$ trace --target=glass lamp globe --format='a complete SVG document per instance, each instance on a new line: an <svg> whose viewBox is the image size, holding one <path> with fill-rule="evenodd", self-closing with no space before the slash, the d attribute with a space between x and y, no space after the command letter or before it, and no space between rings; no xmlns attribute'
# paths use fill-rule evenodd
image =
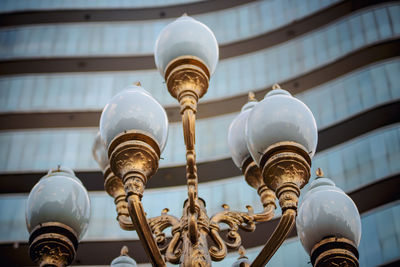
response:
<svg viewBox="0 0 400 267"><path fill-rule="evenodd" d="M28 231L31 233L33 229L41 223L52 222L62 223L72 228L77 233L79 241L85 233L89 224L90 214L90 200L86 189L71 169L64 167L59 168L50 170L47 175L43 176L39 181L32 189L28 197L25 214Z"/></svg>
<svg viewBox="0 0 400 267"><path fill-rule="evenodd" d="M231 266L232 267L249 266L250 266L250 262L246 256L245 254L246 252L243 246L240 246L238 250L240 256L239 257Z"/></svg>
<svg viewBox="0 0 400 267"><path fill-rule="evenodd" d="M235 267L250 266L251 263L250 262L247 258L241 258L239 259L232 264L231 267Z"/></svg>
<svg viewBox="0 0 400 267"><path fill-rule="evenodd" d="M257 164L260 165L260 161L263 154L268 147L278 142L291 141L298 143L306 148L311 158L312 158L316 150L318 134L316 123L313 115L309 108L302 102L294 97L287 91L279 88L270 91L261 102L252 109L249 115L245 129L247 146L252 157Z"/></svg>
<svg viewBox="0 0 400 267"><path fill-rule="evenodd" d="M243 106L239 115L234 119L230 125L228 133L228 145L230 150L231 156L236 166L240 169L242 168L244 162L250 155L247 147L245 135L245 128L247 120L251 110L257 103L256 101L252 101L247 103Z"/></svg>
<svg viewBox="0 0 400 267"><path fill-rule="evenodd" d="M137 265L135 260L128 256L120 256L116 258L111 262L111 267L136 267Z"/></svg>
<svg viewBox="0 0 400 267"><path fill-rule="evenodd" d="M181 56L195 56L201 59L205 63L209 70L211 75L214 71L218 62L219 50L217 41L212 31L204 24L186 15L182 16L166 26L159 35L156 41L154 50L155 58L155 62L158 69L163 77L166 70L166 66L174 59Z"/></svg>
<svg viewBox="0 0 400 267"><path fill-rule="evenodd" d="M106 168L108 164L108 156L105 144L101 138L100 132L98 132L95 139L92 150L93 156L95 160L98 164L102 171L104 171Z"/></svg>
<svg viewBox="0 0 400 267"><path fill-rule="evenodd" d="M128 253L128 248L125 246L124 246L121 251L121 255L112 261L110 266L113 267L136 267L137 265L136 261L129 256Z"/></svg>
<svg viewBox="0 0 400 267"><path fill-rule="evenodd" d="M130 86L116 95L108 102L103 111L100 120L100 129L101 137L105 142L107 147L109 146L114 137L115 137L119 134L129 130L138 130L143 132L152 137L158 143L161 153L165 146L168 134L168 119L164 109L148 92L139 85L133 85L135 86Z"/></svg>
<svg viewBox="0 0 400 267"><path fill-rule="evenodd" d="M357 208L352 199L343 192L340 188L336 187L334 182L327 178L317 178L310 186L309 190L305 195L298 211L298 215L296 220L297 232L305 250L310 254L313 247L324 238L329 237L343 237L349 239L357 246L359 245L361 236L361 225L360 216Z"/></svg>

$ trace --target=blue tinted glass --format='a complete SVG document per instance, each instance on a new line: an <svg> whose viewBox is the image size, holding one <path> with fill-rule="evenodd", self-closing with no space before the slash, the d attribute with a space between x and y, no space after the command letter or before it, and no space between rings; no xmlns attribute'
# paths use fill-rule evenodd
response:
<svg viewBox="0 0 400 267"><path fill-rule="evenodd" d="M109 55L123 55L151 54L157 37L162 28L174 19L152 20L108 23L100 22L26 26L21 26L16 28L0 30L0 38L8 42L4 44L5 52L0 54L3 58L22 57L55 56L98 55L102 54ZM292 12L300 3L296 2L276 0L257 1L223 10L196 15L194 17L203 22L213 30L219 43L224 44L256 36L290 23L311 13L303 14ZM256 10L265 10L269 11L261 13L261 17L256 15ZM321 9L318 4L314 10ZM135 41L140 38L140 42Z"/></svg>
<svg viewBox="0 0 400 267"><path fill-rule="evenodd" d="M329 166L329 175L334 181L337 186L341 188L345 188L346 184L346 178L344 175L345 169L343 161L344 161L344 157L342 155L342 151L338 150L334 150L329 153L330 154L324 154L328 156L322 157L323 158L328 162Z"/></svg>
<svg viewBox="0 0 400 267"><path fill-rule="evenodd" d="M81 0L75 1L53 0L50 1L46 0L38 0L34 1L26 0L3 0L0 4L0 9L2 13L5 12L33 10L41 10L64 9L93 9L116 8L140 8L149 7L166 6L184 4L188 4L198 2L203 0L165 0L161 1L157 0L146 0L124 1L119 0L114 1L96 0Z"/></svg>
<svg viewBox="0 0 400 267"><path fill-rule="evenodd" d="M390 91L388 83L387 77L385 74L385 70L383 66L376 68L371 73L373 84L374 85L376 89L375 88L376 95L378 102L382 102L386 101L391 98Z"/></svg>
<svg viewBox="0 0 400 267"><path fill-rule="evenodd" d="M339 36L337 31L337 27L332 27L326 31L326 37L327 41L328 53L330 58L334 58L338 57L341 53L340 51L340 47Z"/></svg>
<svg viewBox="0 0 400 267"><path fill-rule="evenodd" d="M388 9L390 16L390 20L391 18L393 32L396 34L400 34L400 7L398 6L393 6Z"/></svg>
<svg viewBox="0 0 400 267"><path fill-rule="evenodd" d="M364 30L362 26L361 16L356 16L352 18L349 21L350 28L353 45L354 48L358 48L365 44L364 35Z"/></svg>
<svg viewBox="0 0 400 267"><path fill-rule="evenodd" d="M335 93L332 93L332 97L334 101L335 113L336 120L339 120L345 118L350 113L350 109L346 92L350 89L350 91L354 91L348 87L346 82L342 80L332 84L330 91Z"/></svg>
<svg viewBox="0 0 400 267"><path fill-rule="evenodd" d="M385 66L387 81L389 83L391 95L392 98L396 98L400 97L400 86L398 86L400 83L400 75L398 75L400 72L400 64L394 64L389 64L385 65Z"/></svg>
<svg viewBox="0 0 400 267"><path fill-rule="evenodd" d="M320 1L318 0L311 0L307 1L308 3L308 7L311 12L315 12L318 8L320 5Z"/></svg>
<svg viewBox="0 0 400 267"><path fill-rule="evenodd" d="M382 177L387 175L389 170L388 161L387 162L388 157L385 145L385 140L383 135L377 135L375 136L374 136L369 140L370 146L371 151L373 151L373 157L374 161L373 161L375 173L375 176L379 176Z"/></svg>
<svg viewBox="0 0 400 267"><path fill-rule="evenodd" d="M3 149L0 149L0 167L3 171L4 170L7 168L8 159L10 154L11 140L11 134L8 133L4 134L4 138L0 138L0 147Z"/></svg>
<svg viewBox="0 0 400 267"><path fill-rule="evenodd" d="M327 56L327 51L326 46L327 48L326 37L326 31L324 31L320 34L316 35L314 35L314 44L316 51L316 58L317 64L321 64L322 62L326 62L327 60L328 54Z"/></svg>
<svg viewBox="0 0 400 267"><path fill-rule="evenodd" d="M338 24L338 29L340 44L341 49L342 53L347 53L350 51L354 49L353 46L351 37L350 32L350 27L348 23L342 22Z"/></svg>
<svg viewBox="0 0 400 267"><path fill-rule="evenodd" d="M331 111L334 111L334 107L333 100L331 97L324 98L322 94L321 97L318 99L324 99L324 101L321 101L320 104L320 108L318 117L320 118L320 125L326 125L335 120L334 115L336 114L335 113Z"/></svg>
<svg viewBox="0 0 400 267"><path fill-rule="evenodd" d="M361 176L362 183L368 183L368 182L373 180L375 176L374 175L373 163L371 162L371 158L372 152L369 146L364 142L356 142L354 145L356 157L359 169L358 170L358 174L360 178Z"/></svg>
<svg viewBox="0 0 400 267"><path fill-rule="evenodd" d="M388 160L388 164L390 167L390 173L393 173L400 172L400 164L395 164L399 162L400 162L400 132L398 131L390 131L385 134L384 139L386 151L389 155Z"/></svg>
<svg viewBox="0 0 400 267"><path fill-rule="evenodd" d="M272 20L273 16L271 9L271 7L272 1L262 1L260 4L259 10L262 17L262 26L266 29L270 30L274 24ZM228 21L227 19L226 21Z"/></svg>
<svg viewBox="0 0 400 267"><path fill-rule="evenodd" d="M376 222L377 228L382 254L383 262L388 262L397 258L400 250L400 247L397 240L397 236L392 233L395 233L394 220L393 214L391 209L387 209L380 212L380 216L375 218Z"/></svg>
<svg viewBox="0 0 400 267"><path fill-rule="evenodd" d="M330 82L297 95L302 100L309 106L316 119L319 130L329 126L369 108L386 103L397 98L379 98L375 96L381 90L388 92L395 88L399 88L398 83L397 73L393 71L385 71L385 66L390 65L390 69L398 69L400 65L398 59L371 65ZM226 140L228 126L236 114L228 114L222 116L199 120L197 124L197 131L198 159L207 159L211 157L225 157L229 154L227 149ZM40 135L49 135L39 139L42 144L38 148L38 163L30 162L25 162L23 168L30 169L45 169L59 163L55 161L55 157L49 158L52 153L50 150L59 142L63 142L70 137L61 135L55 131L44 130ZM69 85L62 79L50 79L48 83L61 83L51 87L61 94L54 93L53 95L46 93L47 101L54 101L53 106L60 105L66 108L74 102L85 102L89 107L95 103L87 98L94 96L89 92L98 90L97 83L93 84L82 80L87 92L84 98L73 100L63 96L62 92L71 86L70 90L78 92L73 83ZM185 157L185 152L182 137L182 129L180 123L175 123L170 126L169 139L177 141L168 141L161 164L183 164ZM78 153L82 160L75 161L81 169L96 168L96 164L92 162L90 153L91 145L96 129L85 131L81 129L71 129L72 132L81 132L74 142L82 142L82 151ZM372 87L374 79L380 79L388 77L391 82ZM59 146L55 153L59 153L58 161L64 157L63 146ZM24 133L24 139L30 140L30 135L38 131ZM33 142L25 141L24 146L32 146ZM70 162L70 157L74 158L69 151L66 161ZM18 155L13 155L11 161L18 160ZM34 98L27 99L22 98L26 101L33 101ZM15 170L17 165L13 165L10 170ZM0 138L6 138L5 135L0 134ZM67 148L73 143L68 141ZM25 80L18 79L21 84ZM375 73L371 79L370 73ZM106 79L110 84L112 79ZM9 92L15 94L18 90ZM38 84L44 84L43 80ZM95 98L96 102L101 98ZM106 97L101 96L104 101ZM29 90L27 95L33 90ZM30 163L34 167L29 167ZM211 137L210 132L214 133Z"/></svg>
<svg viewBox="0 0 400 267"><path fill-rule="evenodd" d="M363 106L361 102L360 95L358 95L358 90L359 86L357 77L355 76L346 80L345 84L346 88L345 88L344 92L346 95L346 99L348 103L348 108L350 113L356 113L362 110Z"/></svg>
<svg viewBox="0 0 400 267"><path fill-rule="evenodd" d="M392 33L389 21L389 17L387 11L387 9L377 9L373 11L377 22L378 32L380 36L380 38L384 38L389 36L393 34Z"/></svg>
<svg viewBox="0 0 400 267"><path fill-rule="evenodd" d="M216 74L211 80L211 85L204 100L230 96L267 87L274 83L295 77L318 68L333 61L349 52L346 47L351 39L348 31L350 23L343 21L330 25L323 29L274 47L237 57L223 60L219 63ZM17 77L3 77L3 81L12 80L2 85L6 91L16 88L23 91L17 98L23 97L29 100L22 103L8 104L1 106L2 110L26 110L39 109L30 99L41 97L32 95L28 97L28 94L40 94L40 90L35 89L41 85L34 83L36 79L50 79L46 84L46 96L48 100L41 110L52 109L102 109L106 103L107 98L103 96L110 96L115 94L127 85L138 80L143 81L143 85L164 105L176 104L175 100L169 96L162 78L157 71L153 70L148 71L84 73L86 74L28 75ZM96 101L98 94L87 93L94 92L93 85L102 78L108 80L108 84L101 85L105 88L100 101ZM335 40L335 33L339 33L338 40L340 49L326 39ZM249 74L248 80L239 78L238 73L244 70ZM375 100L366 94L362 96L362 104ZM370 90L371 84L361 79L361 87ZM25 84L17 81L25 77L36 77L34 79L28 79ZM352 23L362 27L361 16L357 15L359 23ZM362 11L362 14L372 14L372 10ZM69 90L61 89L67 82ZM246 69L242 66L252 66ZM63 80L56 82L52 79ZM252 68L258 70L250 72ZM32 91L25 94L25 90ZM67 92L71 94L65 98ZM397 74L390 77L397 77Z"/></svg>
<svg viewBox="0 0 400 267"><path fill-rule="evenodd" d="M372 42L378 39L378 33L376 29L375 20L373 13L367 13L362 15L361 15L364 28L366 30L365 35L367 44L368 43Z"/></svg>
<svg viewBox="0 0 400 267"><path fill-rule="evenodd" d="M362 219L362 243L367 244L363 246L364 253L360 255L360 264L363 264L363 266L375 266L379 265L379 263L383 261L381 247L378 240L377 236L369 233L378 233L376 224L375 220L375 216L367 216Z"/></svg>

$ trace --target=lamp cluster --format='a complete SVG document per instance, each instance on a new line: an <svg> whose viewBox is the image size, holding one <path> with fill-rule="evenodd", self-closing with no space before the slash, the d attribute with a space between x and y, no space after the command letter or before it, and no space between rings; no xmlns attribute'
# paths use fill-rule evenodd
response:
<svg viewBox="0 0 400 267"><path fill-rule="evenodd" d="M311 186L298 210L299 191L309 182L311 161L316 151L318 131L313 114L305 104L277 85L258 103L250 93L249 101L231 124L228 135L228 142L234 163L241 169L248 184L257 190L264 209L257 214L249 205L247 212L231 211L226 204L223 211L208 217L204 201L198 195L198 182L195 147L195 123L198 101L207 91L210 78L216 68L219 53L216 38L208 27L184 14L163 29L155 43L155 63L164 78L169 92L180 103L186 152L186 172L188 195L181 218L170 215L165 208L158 217L147 218L141 202L147 182L157 171L160 157L168 138L168 119L165 110L139 83L129 86L112 98L104 108L100 121L100 132L93 147L93 154L104 174L106 191L114 200L119 224L123 230L136 230L151 263L155 266L166 266L166 262L188 266L211 266L211 262L223 260L226 256L228 249L239 249L241 245L240 229L253 232L257 223L271 220L274 215L277 199L282 210L282 216L276 229L254 261L250 263L242 251L236 266L264 266L283 242L297 220L297 227L300 239L314 266L328 266L345 262L351 266L358 266L358 246L361 234L360 218L356 207L350 198L328 178L316 179ZM79 240L87 228L90 206L87 192L71 170L61 167L45 175L32 190L27 205L27 223L30 234L30 252L33 260L43 266L64 266L72 263ZM221 237L220 223L228 226L228 242ZM171 228L171 239L166 239L163 230ZM122 252L121 261L127 260Z"/></svg>

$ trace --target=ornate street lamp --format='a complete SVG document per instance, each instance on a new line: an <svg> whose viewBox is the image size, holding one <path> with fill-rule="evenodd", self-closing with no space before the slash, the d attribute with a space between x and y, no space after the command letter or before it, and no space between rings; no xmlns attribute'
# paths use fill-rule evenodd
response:
<svg viewBox="0 0 400 267"><path fill-rule="evenodd" d="M266 244L252 264L254 266L262 266L266 264L283 242L295 223L296 212L301 188L308 182L310 175L311 158L315 153L317 142L317 128L313 115L306 105L283 90L276 84L260 103L256 104L252 100L244 106L241 113L234 119L229 129L228 142L234 162L242 171L248 184L256 189L260 196L264 207L273 207L272 214L275 209L273 194L277 196L282 212L282 216L276 229ZM249 96L250 100L254 97Z"/></svg>
<svg viewBox="0 0 400 267"><path fill-rule="evenodd" d="M29 247L31 259L40 266L65 266L71 264L75 256L79 241L86 231L89 223L90 215L90 203L87 191L71 169L59 166L57 169L51 169L48 174L42 177L39 181L32 189L27 200L26 211L26 221L28 230L30 234L29 242L30 248Z"/></svg>
<svg viewBox="0 0 400 267"><path fill-rule="evenodd" d="M323 178L323 172L319 169L317 171L318 178L311 185L300 206L296 223L299 237L304 248L311 257L311 261L314 266L328 267L329 266L345 266L354 267L359 266L358 261L358 252L357 248L360 242L361 234L361 223L359 214L356 206L350 197L347 196L340 188L336 187L334 182L328 178Z"/></svg>
<svg viewBox="0 0 400 267"><path fill-rule="evenodd" d="M311 161L316 151L318 133L314 117L306 105L276 84L261 102L257 102L252 94L240 113L233 121L229 129L228 142L234 163L241 169L248 184L257 190L263 207L262 212L256 213L251 206L247 206L247 212L231 211L225 203L223 211L208 217L204 200L199 197L195 147L195 124L198 100L207 92L210 78L216 67L218 59L218 44L211 30L201 23L185 15L165 27L155 43L155 61L158 69L165 80L169 92L180 103L186 152L186 172L188 197L183 206L183 215L179 218L169 214L165 208L158 217L147 218L141 202L147 182L157 172L159 160L168 136L168 119L164 109L139 83L130 86L113 97L103 110L100 121L100 131L93 148L93 153L103 172L105 180L105 188L116 204L117 219L122 229L136 231L153 266L166 266L166 262L188 266L211 266L211 261L221 261L226 257L228 249L239 249L242 238L237 230L254 231L257 223L271 220L274 215L277 198L282 211L282 216L275 230L261 251L252 263L244 256L244 250L240 248L240 257L234 266L264 266L279 248L295 224L300 190L309 182ZM300 237L315 266L327 266L331 263L336 263L338 258L351 266L358 266L357 247L360 235L359 216L356 207L344 198L345 194L324 178L314 182L301 207L298 223ZM339 206L328 205L321 195L317 201L313 198L321 190L325 190L328 185L335 193L327 193L330 203L337 201ZM343 224L353 222L358 228L339 226L332 227L333 218ZM220 224L228 225L228 242L222 238ZM171 238L167 239L163 231L171 227ZM319 233L312 233L310 226L317 228ZM349 211L335 216L342 209ZM331 223L325 226L321 219ZM347 253L352 256L342 256ZM314 226L322 224L320 228Z"/></svg>

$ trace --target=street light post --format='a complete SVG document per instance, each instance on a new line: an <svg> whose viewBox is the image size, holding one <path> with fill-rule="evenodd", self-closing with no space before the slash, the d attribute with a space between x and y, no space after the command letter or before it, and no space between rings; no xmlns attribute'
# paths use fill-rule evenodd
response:
<svg viewBox="0 0 400 267"><path fill-rule="evenodd" d="M309 182L311 161L316 151L317 141L317 128L313 115L306 105L276 84L261 102L256 102L253 95L249 95L249 101L232 123L228 135L228 141L234 162L241 169L248 184L257 190L264 209L257 214L250 205L247 211L231 211L225 203L223 211L211 216L207 214L205 201L199 197L195 147L195 125L198 100L207 92L210 79L215 70L218 59L218 45L214 35L207 26L185 15L165 27L157 39L155 47L155 61L158 69L165 80L169 92L180 103L186 154L187 197L181 218L168 214L168 209L164 209L159 217L147 218L141 202L148 180L157 172L159 160L168 136L168 118L162 106L138 83L129 87L112 98L103 110L100 121L100 134L94 147L94 155L104 173L106 190L114 199L121 228L127 230L136 230L151 263L155 266L166 266L166 262L188 266L211 266L212 261L221 261L226 257L228 249L240 249L241 237L237 230L254 231L257 223L272 220L276 207L275 200L278 199L282 212L279 224L251 265L264 266L283 243L296 221L300 190ZM316 239L307 239L310 234L307 230L308 223L303 220L310 211L300 208L299 228L303 229L300 237L306 249L312 244L312 261L315 266L325 266L326 262L335 262L327 254L332 252L331 247L340 244L341 251L352 251L352 257L340 257L345 262L350 261L358 264L355 250L359 240L346 236L352 246L344 246L342 242L332 242L326 237L344 237L338 232L325 233ZM220 224L227 224L229 241L224 240L221 236ZM240 266L250 266L248 260L242 254ZM167 240L164 232L167 228L171 228L172 239ZM352 214L359 219L356 208ZM347 233L358 229L350 229Z"/></svg>

